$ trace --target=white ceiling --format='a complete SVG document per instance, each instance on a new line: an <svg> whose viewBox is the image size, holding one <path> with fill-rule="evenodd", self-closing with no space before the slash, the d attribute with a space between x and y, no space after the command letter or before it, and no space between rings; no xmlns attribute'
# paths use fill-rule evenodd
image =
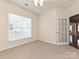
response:
<svg viewBox="0 0 79 59"><path fill-rule="evenodd" d="M38 6L35 6L33 0L7 0L10 1L12 3L16 4L24 8L32 11L38 13L46 12L46 11L56 8L67 8L77 1L79 0L46 0L44 1L44 5L42 7ZM29 6L25 6L25 3L29 4L27 5Z"/></svg>

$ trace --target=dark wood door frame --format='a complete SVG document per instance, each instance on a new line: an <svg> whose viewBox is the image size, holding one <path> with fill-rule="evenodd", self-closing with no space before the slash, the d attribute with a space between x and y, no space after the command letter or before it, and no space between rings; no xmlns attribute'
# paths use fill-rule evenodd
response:
<svg viewBox="0 0 79 59"><path fill-rule="evenodd" d="M70 35L72 35L72 43L70 43L70 46L72 46L76 48L79 48L78 44L79 34L78 28L79 24L78 26L79 20L79 14L78 14L76 15L75 15L71 17L70 18L70 23L72 26L72 31L70 31Z"/></svg>

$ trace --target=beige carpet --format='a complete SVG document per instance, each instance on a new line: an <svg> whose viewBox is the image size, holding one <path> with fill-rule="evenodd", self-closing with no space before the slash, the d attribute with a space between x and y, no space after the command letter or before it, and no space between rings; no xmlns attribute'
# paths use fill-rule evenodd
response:
<svg viewBox="0 0 79 59"><path fill-rule="evenodd" d="M35 41L35 42L30 43L16 48L7 50L8 51L0 52L0 59L79 59L79 50L76 49L72 47L68 46L58 46L54 45L39 41Z"/></svg>

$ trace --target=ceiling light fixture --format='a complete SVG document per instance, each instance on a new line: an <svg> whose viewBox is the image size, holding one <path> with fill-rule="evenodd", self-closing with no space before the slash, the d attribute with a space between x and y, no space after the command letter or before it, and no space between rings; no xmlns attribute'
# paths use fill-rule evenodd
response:
<svg viewBox="0 0 79 59"><path fill-rule="evenodd" d="M37 5L42 6L43 6L44 0L34 0L34 1L35 6L39 6Z"/></svg>

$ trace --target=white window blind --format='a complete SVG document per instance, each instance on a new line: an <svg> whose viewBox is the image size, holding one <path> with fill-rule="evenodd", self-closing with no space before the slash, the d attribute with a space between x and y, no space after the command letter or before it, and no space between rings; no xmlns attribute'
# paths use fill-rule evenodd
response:
<svg viewBox="0 0 79 59"><path fill-rule="evenodd" d="M25 39L30 38L32 37L32 33L31 31L32 25L31 27L32 24L31 19L26 17L21 16L11 13L9 13L9 40L12 41Z"/></svg>

